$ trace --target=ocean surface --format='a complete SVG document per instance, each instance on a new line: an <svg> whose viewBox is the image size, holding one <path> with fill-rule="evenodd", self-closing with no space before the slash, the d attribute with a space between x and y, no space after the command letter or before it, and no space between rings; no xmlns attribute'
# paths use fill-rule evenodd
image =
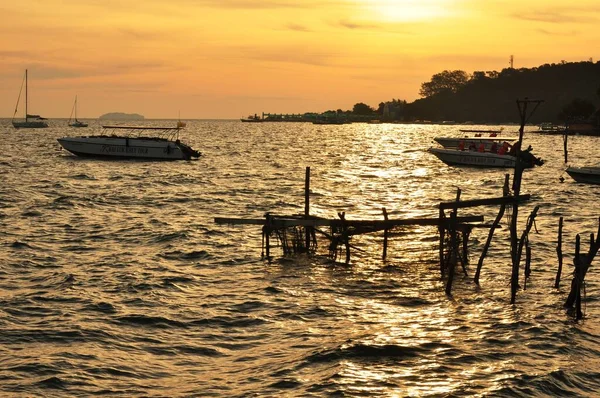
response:
<svg viewBox="0 0 600 398"><path fill-rule="evenodd" d="M122 396L127 397L322 397L440 397L469 396L514 397L597 396L600 386L600 291L597 259L588 273L584 302L585 320L577 321L563 309L571 279L575 236L581 233L583 250L598 226L600 186L575 183L564 171L562 136L540 135L535 127L528 127L524 140L547 164L525 172L521 192L533 195L519 212L519 232L534 206L541 206L531 235L532 271L524 291L523 277L515 306L510 304L510 249L507 218L497 232L483 267L479 288L473 281L474 269L486 239L487 229L475 229L471 235L468 277L458 267L451 297L446 296L439 272L436 227L404 227L391 234L387 260L382 261L382 232L354 238L351 264L336 263L321 257L283 257L280 248L272 248L273 262L261 258L261 229L251 225L217 225L213 217L262 218L268 212L287 216L304 212L304 167L311 166L311 214L332 218L344 210L347 219L381 219L384 206L392 218L437 217L439 202L453 200L459 187L464 200L501 195L506 170L449 167L427 151L436 135L457 135L461 126L370 124L332 126L303 123L242 123L238 121L190 121L179 138L204 154L199 160L168 162L82 160L59 148L57 137L101 132L98 120L82 131L66 127L66 120L51 120L48 130L14 130L7 119L0 122L0 397ZM600 137L569 137L570 165L596 164L600 159ZM564 216L563 247L565 262L560 289L555 289L557 230L560 216ZM495 206L461 211L458 215L483 215L490 224L499 210ZM514 135L519 126L504 126L503 135ZM149 125L176 124L172 121L145 121ZM327 241L320 240L319 250L326 253Z"/></svg>

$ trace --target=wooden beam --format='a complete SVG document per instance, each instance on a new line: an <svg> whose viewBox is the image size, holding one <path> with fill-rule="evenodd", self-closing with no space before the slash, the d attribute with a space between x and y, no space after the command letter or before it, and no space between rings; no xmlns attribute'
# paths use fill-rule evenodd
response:
<svg viewBox="0 0 600 398"><path fill-rule="evenodd" d="M529 194L525 194L517 197L507 196L492 198L478 199L461 201L445 202L440 203L439 208L443 210L462 208L467 208L481 206L493 205L512 204L517 201L518 202L529 200L532 196Z"/></svg>
<svg viewBox="0 0 600 398"><path fill-rule="evenodd" d="M348 227L357 228L371 227L374 231L388 229L398 226L408 226L412 225L427 226L437 226L441 223L439 218L415 218L417 219L383 220L346 220L345 223ZM284 218L273 217L270 224L273 229L295 226L326 227L341 227L343 223L338 219L322 219L318 218L310 219ZM267 221L263 218L255 219L233 218L226 218L218 217L213 220L218 224L247 225L265 225ZM484 216L464 216L455 218L458 223L484 222ZM447 225L448 220L441 221Z"/></svg>

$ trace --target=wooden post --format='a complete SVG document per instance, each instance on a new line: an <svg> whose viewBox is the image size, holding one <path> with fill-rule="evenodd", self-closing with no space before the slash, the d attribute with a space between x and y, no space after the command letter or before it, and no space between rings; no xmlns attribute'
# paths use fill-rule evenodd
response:
<svg viewBox="0 0 600 398"><path fill-rule="evenodd" d="M462 239L462 245L461 266L463 270L465 277L468 277L467 268L466 270L466 265L468 262L468 241L471 231L471 227L467 225L463 225L461 229Z"/></svg>
<svg viewBox="0 0 600 398"><path fill-rule="evenodd" d="M563 137L564 151L564 162L565 164L568 163L568 131L566 130L565 129Z"/></svg>
<svg viewBox="0 0 600 398"><path fill-rule="evenodd" d="M388 228L385 228L384 231L383 253L383 260L385 260L387 255L388 237ZM388 214L385 207L383 208L382 209L385 222L386 221L388 221Z"/></svg>
<svg viewBox="0 0 600 398"><path fill-rule="evenodd" d="M559 220L558 239L556 250L558 258L558 269L555 281L555 286L554 286L557 290L560 286L560 282L562 270L563 263L562 244L562 237L563 221L563 217L561 216Z"/></svg>
<svg viewBox="0 0 600 398"><path fill-rule="evenodd" d="M441 207L439 210L439 223L438 227L440 236L439 251L440 268L441 276L444 277L445 273L445 263L444 259L445 241L445 215L444 211Z"/></svg>
<svg viewBox="0 0 600 398"><path fill-rule="evenodd" d="M477 266L476 272L474 278L474 282L479 286L479 280L480 274L484 259L487 254L490 245L496 228L497 228L501 221L505 212L506 206L505 204L501 204L499 212L491 227L485 244ZM510 175L506 173L503 189L503 196L508 196L509 190L509 183Z"/></svg>
<svg viewBox="0 0 600 398"><path fill-rule="evenodd" d="M305 182L305 218L309 220L310 214L310 167L306 167ZM309 253L311 240L311 234L310 227L306 225L305 230L305 244L306 252Z"/></svg>
<svg viewBox="0 0 600 398"><path fill-rule="evenodd" d="M345 219L345 212L342 212L337 214L340 218L342 222L342 239L344 243L346 252L345 263L348 264L350 263L350 248L349 239L350 239L348 230L348 226Z"/></svg>
<svg viewBox="0 0 600 398"><path fill-rule="evenodd" d="M526 98L523 101L517 100L521 121L519 132L519 140L515 155L516 157L513 181L513 196L518 197L520 193L521 184L523 171L524 169L521 158L521 152L523 139L524 129L527 119L527 109L529 102L535 102L536 106L531 113L534 112L542 101L538 100L532 101ZM517 225L519 205L518 201L514 201L513 206L511 225L510 227L511 243L512 270L511 277L511 304L515 304L518 286L520 254L517 248L518 241L517 232Z"/></svg>
<svg viewBox="0 0 600 398"><path fill-rule="evenodd" d="M268 212L265 216L266 218L266 222L264 226L263 227L263 233L265 237L265 247L267 260L271 261L270 260L270 244L271 222L271 216Z"/></svg>
<svg viewBox="0 0 600 398"><path fill-rule="evenodd" d="M511 304L515 304L519 275L519 267L517 259L517 247L518 243L517 230L517 223L519 206L517 200L513 204L512 218L510 228L511 250L512 267L511 280ZM520 155L524 129L527 104L528 104L526 100L523 104L523 108L521 108L521 102L517 100L521 119L521 126L519 132L519 136L518 147L515 154L516 158L513 181L513 195L518 196L520 192L520 188L523 169L521 165Z"/></svg>
<svg viewBox="0 0 600 398"><path fill-rule="evenodd" d="M457 259L458 244L457 243L457 224L456 220L458 207L451 212L451 218L449 227L449 231L451 235L450 254L450 259L448 271L448 278L446 286L446 294L451 296L451 291ZM461 193L461 189L457 188L456 203L460 200Z"/></svg>
<svg viewBox="0 0 600 398"><path fill-rule="evenodd" d="M527 243L526 245L526 258L525 271L524 286L524 290L526 290L528 278L529 278L531 271L531 266L530 268L531 262L531 248Z"/></svg>
<svg viewBox="0 0 600 398"><path fill-rule="evenodd" d="M571 290L564 307L571 308L575 305L576 309L576 319L583 319L583 314L581 310L581 292L587 272L594 258L600 249L600 219L597 235L598 239L594 240L594 233L590 234L590 248L587 254L588 255L580 256L580 236L577 234L576 241L576 249L574 262L575 266L574 276L571 285Z"/></svg>
<svg viewBox="0 0 600 398"><path fill-rule="evenodd" d="M579 233L576 237L576 242L574 263L575 267L573 279L571 283L571 289L565 305L566 307L571 308L575 305L577 300L580 293L581 271L580 241L580 236Z"/></svg>
<svg viewBox="0 0 600 398"><path fill-rule="evenodd" d="M466 269L464 266L469 263L468 262L468 241L471 231L470 227L469 227L465 225L464 229L462 231L462 256L463 268L465 271L465 275L466 273Z"/></svg>
<svg viewBox="0 0 600 398"><path fill-rule="evenodd" d="M522 253L523 247L528 241L528 235L535 221L535 218L539 209L539 206L536 206L529 217L525 230L523 232L521 237L519 241L517 252L517 260L519 264Z"/></svg>

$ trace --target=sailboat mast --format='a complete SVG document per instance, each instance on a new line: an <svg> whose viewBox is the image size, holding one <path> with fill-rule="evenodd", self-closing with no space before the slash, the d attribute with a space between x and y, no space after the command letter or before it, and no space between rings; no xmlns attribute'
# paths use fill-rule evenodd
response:
<svg viewBox="0 0 600 398"><path fill-rule="evenodd" d="M28 119L28 77L28 71L26 68L25 75L25 90L26 88L25 95L25 120L27 123Z"/></svg>
<svg viewBox="0 0 600 398"><path fill-rule="evenodd" d="M75 101L75 113L74 111L75 115L75 121L77 121L77 96L76 94Z"/></svg>

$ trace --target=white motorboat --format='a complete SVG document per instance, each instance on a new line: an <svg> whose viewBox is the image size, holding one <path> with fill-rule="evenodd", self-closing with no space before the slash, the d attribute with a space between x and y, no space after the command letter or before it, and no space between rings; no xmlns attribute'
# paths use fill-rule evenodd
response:
<svg viewBox="0 0 600 398"><path fill-rule="evenodd" d="M518 137L506 137L492 136L488 137L468 136L463 137L435 137L434 140L445 148L450 148L454 149L458 148L463 149L474 148L478 149L482 143L485 150L488 151L496 144L496 146L501 146L503 142L513 142L518 141Z"/></svg>
<svg viewBox="0 0 600 398"><path fill-rule="evenodd" d="M568 173L575 181L583 183L594 184L600 184L600 166L588 167L571 167L566 168L567 175Z"/></svg>
<svg viewBox="0 0 600 398"><path fill-rule="evenodd" d="M514 168L516 163L516 157L506 153L502 154L498 153L473 151L465 150L442 148L430 148L428 151L436 156L445 163L451 165L461 165L481 167ZM534 156L528 151L522 151L521 154L524 167L528 168L543 164L542 160Z"/></svg>
<svg viewBox="0 0 600 398"><path fill-rule="evenodd" d="M103 126L104 131L103 135L95 135L59 138L58 141L63 148L78 156L114 159L168 160L188 160L201 156L200 152L181 142L177 136L183 123L178 123L177 127L150 127L128 126ZM108 135L106 131L120 131L126 133ZM144 134L152 131L153 137Z"/></svg>

